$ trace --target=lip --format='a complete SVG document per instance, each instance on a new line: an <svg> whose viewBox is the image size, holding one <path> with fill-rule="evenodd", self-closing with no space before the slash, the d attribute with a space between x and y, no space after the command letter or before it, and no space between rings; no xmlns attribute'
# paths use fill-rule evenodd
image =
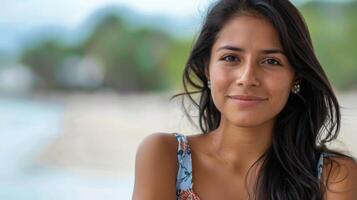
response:
<svg viewBox="0 0 357 200"><path fill-rule="evenodd" d="M243 107L248 107L256 105L264 101L268 100L268 98L261 97L257 96L237 95L229 95L228 98L232 100L233 100L234 103L238 104L238 106Z"/></svg>
<svg viewBox="0 0 357 200"><path fill-rule="evenodd" d="M232 95L228 96L229 98L237 100L246 101L262 101L267 100L267 98L256 96L239 95L238 95Z"/></svg>

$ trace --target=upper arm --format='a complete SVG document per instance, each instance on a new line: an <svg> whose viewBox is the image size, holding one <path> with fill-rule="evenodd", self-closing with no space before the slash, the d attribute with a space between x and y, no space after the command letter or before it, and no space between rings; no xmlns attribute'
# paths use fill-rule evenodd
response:
<svg viewBox="0 0 357 200"><path fill-rule="evenodd" d="M357 199L357 166L355 161L351 159L338 157L330 157L324 165L323 176L324 176L324 180L326 187L325 200L352 200Z"/></svg>
<svg viewBox="0 0 357 200"><path fill-rule="evenodd" d="M176 186L177 163L177 143L175 138L172 134L156 133L148 136L140 144L136 154L135 165L135 179L134 190L132 200L176 200L176 191L175 184Z"/></svg>

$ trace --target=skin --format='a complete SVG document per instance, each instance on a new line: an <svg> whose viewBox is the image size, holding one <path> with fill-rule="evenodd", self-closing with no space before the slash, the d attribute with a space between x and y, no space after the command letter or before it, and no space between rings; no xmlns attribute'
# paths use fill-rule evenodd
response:
<svg viewBox="0 0 357 200"><path fill-rule="evenodd" d="M221 123L217 129L207 134L198 134L188 137L192 155L194 192L203 200L213 200L220 199L233 200L248 199L248 192L254 196L254 186L260 164L259 162L248 172L248 170L252 165L266 150L271 145L272 129L277 115L284 107L291 92L292 87L296 79L294 71L287 58L282 51L282 47L279 40L278 34L272 25L264 18L247 14L235 17L228 21L221 30L211 50L211 58L206 70L207 79L211 80L211 92L214 103L221 114ZM164 133L157 133L146 138L139 147L136 158L135 183L133 195L133 200L175 200L175 180L177 172L177 141L172 135ZM232 95L246 95L259 97L263 100L247 106L247 102L241 102L228 97ZM336 160L340 163L346 162L346 169L350 169L352 179L348 179L347 185L356 184L356 172L354 163ZM328 193L328 199L352 199L352 193L347 196L335 196ZM348 186L333 185L335 189ZM247 186L244 184L247 177Z"/></svg>
<svg viewBox="0 0 357 200"><path fill-rule="evenodd" d="M278 34L269 22L262 18L250 16L242 16L231 19L228 23L221 31L211 51L211 57L209 67L209 76L212 86L211 90L214 103L223 116L219 129L225 129L225 132L237 132L235 128L239 128L238 133L243 128L250 129L254 129L261 126L272 127L276 115L282 110L286 103L294 80L294 71L287 58L283 53L283 49L279 40ZM255 106L244 107L226 96L229 95L248 95L257 96L266 99Z"/></svg>
<svg viewBox="0 0 357 200"><path fill-rule="evenodd" d="M272 131L276 116L284 107L290 94L295 77L294 71L283 51L277 32L271 24L263 18L249 15L243 15L230 20L219 33L218 38L212 48L209 67L206 73L211 83L211 88L212 98L216 107L221 113L221 122L218 128L211 135L211 145L216 153L234 170L244 168L256 160L271 144ZM233 95L246 95L259 97L263 100L252 106L246 106L242 103L229 97Z"/></svg>
<svg viewBox="0 0 357 200"><path fill-rule="evenodd" d="M221 113L221 122L218 128L202 139L206 144L200 152L209 152L207 157L211 159L211 163L219 163L219 169L228 172L222 177L217 177L217 181L221 182L230 177L237 177L236 181L231 182L232 196L223 191L220 196L224 195L226 199L244 199L248 196L244 186L244 178L249 168L266 150L271 144L272 131L276 116L284 107L290 94L295 77L294 71L283 51L277 32L271 24L263 18L255 16L244 15L233 18L224 26L211 50L211 56L208 69L206 74L211 82L211 93L214 104ZM233 95L255 96L264 99L251 106L247 106L242 102L229 98ZM197 186L195 190L200 194L205 195L205 199L215 199L210 197L218 195L204 193L204 183L200 183L200 179L194 177ZM252 173L247 182L252 186L256 177ZM193 153L194 158L205 157L197 153ZM191 143L196 144L201 143L191 139ZM235 192L239 187L240 195Z"/></svg>

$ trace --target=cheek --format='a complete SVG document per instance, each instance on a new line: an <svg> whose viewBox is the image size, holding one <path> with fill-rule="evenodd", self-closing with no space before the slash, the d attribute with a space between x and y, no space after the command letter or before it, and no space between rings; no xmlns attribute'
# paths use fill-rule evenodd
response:
<svg viewBox="0 0 357 200"><path fill-rule="evenodd" d="M284 77L277 77L272 81L266 85L269 87L268 91L270 91L270 96L272 100L273 105L280 108L280 110L284 107L287 101L290 94L292 78L290 79L291 78L288 79Z"/></svg>
<svg viewBox="0 0 357 200"><path fill-rule="evenodd" d="M211 95L214 103L217 108L221 113L223 108L224 107L222 107L225 101L225 96L228 95L229 89L229 88L234 80L234 76L233 78L230 72L229 74L226 70L221 69L220 66L215 65L217 66L213 66L210 70L211 76L211 81L212 85L211 90Z"/></svg>
<svg viewBox="0 0 357 200"><path fill-rule="evenodd" d="M227 89L235 80L236 78L234 74L235 74L235 70L234 68L230 68L226 66L221 65L218 63L211 65L210 72L210 77L213 84L221 90L223 89Z"/></svg>
<svg viewBox="0 0 357 200"><path fill-rule="evenodd" d="M223 70L217 65L213 65L210 70L210 76L213 89L212 87L212 89L214 93L218 93L217 92L221 93L225 92L226 89L229 84L230 79L228 75L225 70Z"/></svg>

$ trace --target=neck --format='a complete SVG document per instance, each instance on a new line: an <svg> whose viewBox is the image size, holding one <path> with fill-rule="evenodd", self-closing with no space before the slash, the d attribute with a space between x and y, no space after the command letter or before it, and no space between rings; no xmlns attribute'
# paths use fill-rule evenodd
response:
<svg viewBox="0 0 357 200"><path fill-rule="evenodd" d="M247 169L263 155L270 146L272 141L273 122L269 122L258 126L250 127L240 127L221 121L220 127L209 134L211 138L211 143L214 155L218 158L229 168L235 171L240 170L244 171Z"/></svg>

